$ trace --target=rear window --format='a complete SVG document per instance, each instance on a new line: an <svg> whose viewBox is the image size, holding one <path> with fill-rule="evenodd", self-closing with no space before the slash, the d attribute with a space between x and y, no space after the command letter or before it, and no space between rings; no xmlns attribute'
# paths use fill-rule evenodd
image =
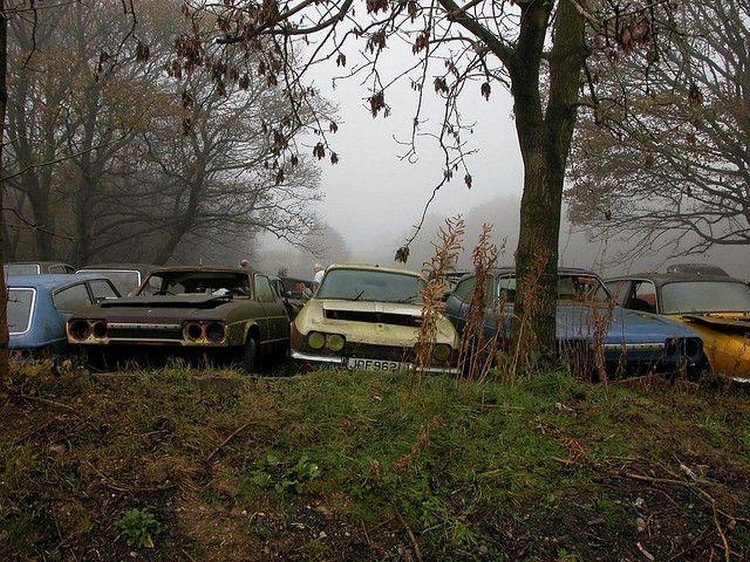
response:
<svg viewBox="0 0 750 562"><path fill-rule="evenodd" d="M8 264L4 266L4 271L6 276L36 275L40 273L40 266L37 264Z"/></svg>
<svg viewBox="0 0 750 562"><path fill-rule="evenodd" d="M8 291L7 318L9 331L11 335L24 333L30 328L35 292L33 289L10 288Z"/></svg>

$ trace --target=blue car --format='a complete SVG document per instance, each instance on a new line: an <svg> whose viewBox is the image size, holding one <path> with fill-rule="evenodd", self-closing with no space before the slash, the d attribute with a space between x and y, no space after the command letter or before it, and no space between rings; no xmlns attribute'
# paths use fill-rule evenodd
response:
<svg viewBox="0 0 750 562"><path fill-rule="evenodd" d="M9 334L9 348L17 354L22 354L46 352L58 353L67 349L66 321L72 314L102 301L121 297L111 281L100 275L92 275L41 274L39 275L13 276L5 278L8 290L7 315Z"/></svg>
<svg viewBox="0 0 750 562"><path fill-rule="evenodd" d="M609 376L686 372L688 376L695 377L708 367L701 339L697 333L686 326L657 315L628 310L614 304L608 290L599 277L583 269L566 268L558 271L558 297L556 331L560 356L574 363L574 368L586 370L595 376L603 367ZM484 314L484 334L486 338L494 338L501 325L501 343L507 344L510 338L513 317L516 280L514 268L499 268L488 275L487 284L488 305ZM447 300L446 313L460 332L464 332L469 316L471 297L474 285L474 275L468 275L459 281Z"/></svg>

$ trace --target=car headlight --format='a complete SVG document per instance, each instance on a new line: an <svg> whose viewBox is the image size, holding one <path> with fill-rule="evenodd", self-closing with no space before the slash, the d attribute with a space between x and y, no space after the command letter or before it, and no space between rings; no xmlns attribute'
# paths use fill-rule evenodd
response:
<svg viewBox="0 0 750 562"><path fill-rule="evenodd" d="M204 333L208 341L214 343L219 343L224 340L226 333L226 329L223 323L217 322L211 322L206 325Z"/></svg>
<svg viewBox="0 0 750 562"><path fill-rule="evenodd" d="M438 344L434 347L432 355L435 360L443 362L446 361L450 358L452 351L451 347L446 344Z"/></svg>
<svg viewBox="0 0 750 562"><path fill-rule="evenodd" d="M107 326L106 322L102 321L96 321L92 323L91 329L92 333L95 338L102 339L107 336Z"/></svg>
<svg viewBox="0 0 750 562"><path fill-rule="evenodd" d="M329 334L326 338L326 346L330 351L334 352L338 352L342 351L345 345L345 339L342 335L336 334Z"/></svg>
<svg viewBox="0 0 750 562"><path fill-rule="evenodd" d="M90 336L91 332L91 326L87 320L80 319L76 319L70 323L69 328L69 332L72 337L77 340L81 341L85 340Z"/></svg>
<svg viewBox="0 0 750 562"><path fill-rule="evenodd" d="M192 341L196 341L200 339L203 335L203 328L199 323L195 322L190 322L185 325L184 330L184 334L185 338Z"/></svg>
<svg viewBox="0 0 750 562"><path fill-rule="evenodd" d="M318 350L322 349L325 345L326 341L324 334L317 332L310 332L307 337L307 342L308 346L312 349Z"/></svg>

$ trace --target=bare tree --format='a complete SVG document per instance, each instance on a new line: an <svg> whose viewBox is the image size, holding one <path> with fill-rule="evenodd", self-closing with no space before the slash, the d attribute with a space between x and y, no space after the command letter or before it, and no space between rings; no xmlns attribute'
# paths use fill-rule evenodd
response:
<svg viewBox="0 0 750 562"><path fill-rule="evenodd" d="M571 169L573 184L565 194L571 202L570 218L598 239L624 233L630 240L631 252L642 252L646 247L671 245L673 252L702 252L714 245L750 245L750 53L748 47L750 4L747 0L717 0L686 3L679 18L681 28L686 34L679 42L679 50L649 50L599 62L592 70L601 79L598 88L603 99L596 113L583 119L576 137Z"/></svg>
<svg viewBox="0 0 750 562"><path fill-rule="evenodd" d="M555 355L556 272L563 183L578 106L598 103L583 79L585 62L596 50L611 54L652 43L658 28L672 20L672 4L665 1L635 1L627 4L609 0L471 0L460 6L453 0L366 0L362 11L356 10L353 0L286 0L215 2L208 0L186 0L187 15L194 20L209 17L216 19L217 33L214 40L230 49L240 48L263 55L265 59L258 72L286 86L288 101L299 108L309 102L309 92L301 80L317 63L330 60L343 67L354 62L348 76L359 76L368 87L367 102L373 116L389 115L389 88L400 79L410 79L417 102L411 141L425 131L421 115L424 99L431 89L444 100L444 118L437 131L431 131L444 150L444 179L435 190L459 174L470 187L473 179L464 164L466 131L457 101L464 91L474 89L474 95L490 96L494 83L507 87L513 96L516 129L525 169L519 240L516 256L519 284L517 307L518 315L534 318L520 342L523 357ZM202 36L186 36L177 46L186 70L204 66L222 83L238 72L235 67L221 68L219 61L203 49ZM414 57L393 75L387 75L379 63L386 45L408 44ZM319 157L330 149L322 126L314 153ZM358 43L358 57L351 56L351 42ZM540 276L535 273L539 263L544 263ZM306 60L299 64L299 53L306 54Z"/></svg>

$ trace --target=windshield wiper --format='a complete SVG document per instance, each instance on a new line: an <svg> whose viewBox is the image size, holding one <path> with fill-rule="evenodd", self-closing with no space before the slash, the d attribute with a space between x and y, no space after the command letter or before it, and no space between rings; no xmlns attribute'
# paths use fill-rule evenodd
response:
<svg viewBox="0 0 750 562"><path fill-rule="evenodd" d="M357 301L362 297L365 292L365 290L363 290L359 292L356 297L354 297L353 301Z"/></svg>

